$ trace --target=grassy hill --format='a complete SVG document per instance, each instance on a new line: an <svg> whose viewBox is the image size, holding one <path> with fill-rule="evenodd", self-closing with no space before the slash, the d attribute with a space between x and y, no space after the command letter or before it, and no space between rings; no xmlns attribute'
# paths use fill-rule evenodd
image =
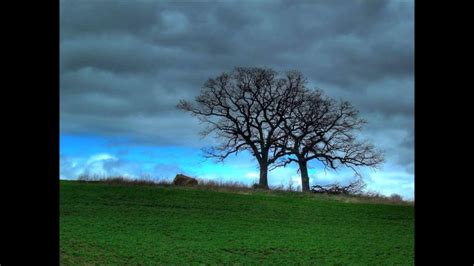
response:
<svg viewBox="0 0 474 266"><path fill-rule="evenodd" d="M138 264L145 265L168 264L260 264L373 265L410 265L414 263L414 206L410 205L345 202L335 198L300 193L234 192L225 192L201 189L136 185L115 185L90 182L60 181L60 261L62 265L107 264Z"/></svg>

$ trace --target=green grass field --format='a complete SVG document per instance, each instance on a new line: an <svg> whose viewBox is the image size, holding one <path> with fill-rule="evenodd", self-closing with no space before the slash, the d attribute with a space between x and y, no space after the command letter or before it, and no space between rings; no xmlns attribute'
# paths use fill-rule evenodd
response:
<svg viewBox="0 0 474 266"><path fill-rule="evenodd" d="M404 205L364 203L348 203L327 197L290 192L270 193L262 192L240 193L188 188L90 183L70 181L60 181L60 261L62 265L107 264L136 264L145 265L168 264L180 265L187 264L264 264L281 265L306 264L329 265L414 265L414 205Z"/></svg>

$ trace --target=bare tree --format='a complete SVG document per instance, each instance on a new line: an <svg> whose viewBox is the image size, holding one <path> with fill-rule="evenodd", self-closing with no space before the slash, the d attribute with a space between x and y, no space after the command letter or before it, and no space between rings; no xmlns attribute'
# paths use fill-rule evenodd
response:
<svg viewBox="0 0 474 266"><path fill-rule="evenodd" d="M250 151L259 163L260 169L259 187L268 189L268 181L267 174L273 164L278 167L279 160L289 153L286 147L288 136L285 131L282 123L289 118L290 111L300 104L296 101L303 98L297 96L302 90L303 82L300 75L290 72L280 78L276 77L278 73L268 68L244 68L240 67L229 73L224 73L217 77L209 79L204 85L199 96L197 96L194 103L181 100L177 107L182 110L190 112L208 126L202 134L206 135L213 133L220 140L220 144L205 151L208 156L223 160L231 154L246 150Z"/></svg>
<svg viewBox="0 0 474 266"><path fill-rule="evenodd" d="M375 167L383 161L382 153L374 149L373 145L364 141L360 141L356 139L356 133L367 122L359 117L359 112L348 102L344 101L338 102L325 96L320 90L313 91L305 89L296 95L301 98L295 108L288 110L289 116L280 124L289 138L282 142L281 147L286 146L287 151L295 156L286 158L283 165L293 162L298 163L301 176L303 191L310 191L308 169L308 162L315 159L323 163L326 168L335 169L341 166L345 166L350 168L358 174L356 167L363 166ZM299 79L304 81L301 74L297 73L294 75L300 75Z"/></svg>

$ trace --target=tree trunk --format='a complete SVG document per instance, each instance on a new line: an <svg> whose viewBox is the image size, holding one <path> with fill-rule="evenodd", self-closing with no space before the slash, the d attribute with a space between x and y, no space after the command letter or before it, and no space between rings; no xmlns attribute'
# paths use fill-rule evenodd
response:
<svg viewBox="0 0 474 266"><path fill-rule="evenodd" d="M269 189L268 185L268 181L267 177L268 173L268 162L265 161L260 163L260 172L259 187L263 189Z"/></svg>
<svg viewBox="0 0 474 266"><path fill-rule="evenodd" d="M298 162L301 175L302 191L305 192L310 191L309 180L308 170L307 165L307 161L301 160Z"/></svg>

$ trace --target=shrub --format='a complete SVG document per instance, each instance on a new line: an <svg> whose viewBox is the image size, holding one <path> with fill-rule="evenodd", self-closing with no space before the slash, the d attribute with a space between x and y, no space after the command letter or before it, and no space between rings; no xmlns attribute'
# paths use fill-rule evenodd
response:
<svg viewBox="0 0 474 266"><path fill-rule="evenodd" d="M389 198L390 200L394 201L399 202L403 201L402 197L398 194L394 193L395 194L391 194Z"/></svg>

